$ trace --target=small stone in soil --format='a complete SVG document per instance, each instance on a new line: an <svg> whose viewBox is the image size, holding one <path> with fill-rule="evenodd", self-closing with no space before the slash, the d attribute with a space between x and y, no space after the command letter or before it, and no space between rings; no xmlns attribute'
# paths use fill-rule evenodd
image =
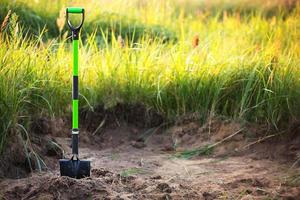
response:
<svg viewBox="0 0 300 200"><path fill-rule="evenodd" d="M113 175L112 172L109 171L103 168L99 168L101 169L92 169L91 171L93 176L94 175L96 177L100 177L109 176Z"/></svg>
<svg viewBox="0 0 300 200"><path fill-rule="evenodd" d="M201 195L203 196L205 200L212 200L216 199L217 196L214 194L207 192L205 192Z"/></svg>
<svg viewBox="0 0 300 200"><path fill-rule="evenodd" d="M169 194L165 194L159 199L164 200L171 200L172 198Z"/></svg>
<svg viewBox="0 0 300 200"><path fill-rule="evenodd" d="M171 193L172 191L171 187L166 183L159 183L157 186L158 189L162 192Z"/></svg>
<svg viewBox="0 0 300 200"><path fill-rule="evenodd" d="M131 144L133 147L140 149L146 147L146 144L144 142L132 141Z"/></svg>
<svg viewBox="0 0 300 200"><path fill-rule="evenodd" d="M170 145L167 145L165 146L160 150L165 151L174 151L174 147Z"/></svg>
<svg viewBox="0 0 300 200"><path fill-rule="evenodd" d="M163 178L159 175L155 175L155 176L150 177L150 179L159 180L157 179L161 179Z"/></svg>
<svg viewBox="0 0 300 200"><path fill-rule="evenodd" d="M144 143L145 142L144 138L139 138L135 141L138 142L143 142Z"/></svg>

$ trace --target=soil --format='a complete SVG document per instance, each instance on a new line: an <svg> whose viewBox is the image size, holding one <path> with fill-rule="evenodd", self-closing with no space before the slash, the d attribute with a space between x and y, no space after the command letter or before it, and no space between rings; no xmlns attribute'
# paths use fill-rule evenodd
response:
<svg viewBox="0 0 300 200"><path fill-rule="evenodd" d="M85 118L89 123L83 122L80 134L80 158L90 160L92 164L91 176L79 180L60 176L59 173L58 158L64 157L69 158L71 141L68 133L69 121L61 119L42 120L33 126L33 132L29 151L39 155L45 163L40 173L37 160L32 157L32 173L26 166L26 156L22 156L24 151L21 141L15 137L10 144L14 144L6 153L10 155L4 158L6 164L2 163L0 177L0 199L120 199L202 199L206 200L219 199L300 199L300 166L299 162L300 150L299 123L294 129L291 137L283 136L276 134L271 138L267 128L259 125L242 124L229 120L213 119L201 126L195 118L178 122L166 128L162 119L154 120L149 120L145 123L140 122L134 123L119 119L114 119L106 114L90 114L84 113ZM210 151L202 151L203 149L217 143ZM109 121L103 123L104 118ZM45 130L42 126L46 126Z"/></svg>

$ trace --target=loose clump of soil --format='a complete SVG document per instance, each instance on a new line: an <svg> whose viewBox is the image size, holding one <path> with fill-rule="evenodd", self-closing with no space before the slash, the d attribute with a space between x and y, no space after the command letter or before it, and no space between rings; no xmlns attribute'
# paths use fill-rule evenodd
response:
<svg viewBox="0 0 300 200"><path fill-rule="evenodd" d="M203 199L207 200L214 199L300 199L300 168L296 161L299 157L300 138L295 133L291 138L285 137L285 140L276 136L267 140L263 139L267 129L254 125L242 125L236 122L217 119L213 119L201 126L195 117L178 121L174 125L164 129L159 125L164 122L131 123L119 117L113 118L111 112L105 114L101 113L83 113L84 120L87 124L81 126L80 141L80 157L92 161L92 173L91 177L78 180L59 176L57 159L63 156L70 157L70 139L67 134L69 121L60 119L61 127L52 121L57 127L48 127L46 132L38 133L39 127L48 125L34 124L34 133L31 137L31 151L35 151L44 161L47 166L44 172L37 172L37 168L29 175L26 166L26 157L16 155L24 155L24 149L22 143L16 137L6 155L11 155L6 159L6 166L2 164L0 176L7 178L0 180L0 197L6 199ZM19 176L12 172L17 166L19 170ZM209 152L202 150L213 145ZM105 118L105 125L98 127ZM43 124L46 120L41 120Z"/></svg>

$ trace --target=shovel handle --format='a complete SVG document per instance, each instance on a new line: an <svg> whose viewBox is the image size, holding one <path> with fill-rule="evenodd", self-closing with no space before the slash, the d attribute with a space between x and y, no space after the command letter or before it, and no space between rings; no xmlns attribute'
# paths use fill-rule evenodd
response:
<svg viewBox="0 0 300 200"><path fill-rule="evenodd" d="M67 13L83 13L84 11L84 9L79 7L68 7L67 9Z"/></svg>
<svg viewBox="0 0 300 200"><path fill-rule="evenodd" d="M73 77L72 98L72 155L78 157L79 130L78 128L79 108L78 101L79 94L78 71L78 46L79 32L83 24L84 20L84 9L82 8L74 7L70 7L66 9L66 17L68 25L70 28L72 32L73 46ZM77 14L81 14L81 21L79 25L74 27L69 19L69 13Z"/></svg>
<svg viewBox="0 0 300 200"><path fill-rule="evenodd" d="M79 37L78 34L83 24L85 16L85 12L84 8L74 7L68 7L66 10L66 15L67 23L70 28L72 32L73 40L78 40ZM78 26L74 26L71 22L69 18L69 13L74 14L81 14L81 21L79 25Z"/></svg>

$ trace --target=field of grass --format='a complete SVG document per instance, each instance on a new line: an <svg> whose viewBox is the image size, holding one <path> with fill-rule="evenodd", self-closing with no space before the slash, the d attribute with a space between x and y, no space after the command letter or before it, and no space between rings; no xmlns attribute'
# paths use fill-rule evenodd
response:
<svg viewBox="0 0 300 200"><path fill-rule="evenodd" d="M110 109L119 103L141 103L160 112L167 118L171 118L193 112L198 112L204 122L208 116L220 115L240 120L267 124L278 129L286 127L290 122L300 117L300 5L292 1L253 1L248 4L243 1L217 1L213 4L208 1L182 1L178 0L150 1L92 1L83 5L78 2L37 0L33 1L18 0L13 2L5 0L0 2L0 19L2 23L0 41L0 148L2 152L9 135L27 130L32 120L39 116L58 117L70 113L71 92L72 58L70 33L65 25L63 13L67 5L85 6L87 18L83 28L79 59L80 93L80 107L91 109L98 104ZM5 19L9 9L12 14Z"/></svg>

